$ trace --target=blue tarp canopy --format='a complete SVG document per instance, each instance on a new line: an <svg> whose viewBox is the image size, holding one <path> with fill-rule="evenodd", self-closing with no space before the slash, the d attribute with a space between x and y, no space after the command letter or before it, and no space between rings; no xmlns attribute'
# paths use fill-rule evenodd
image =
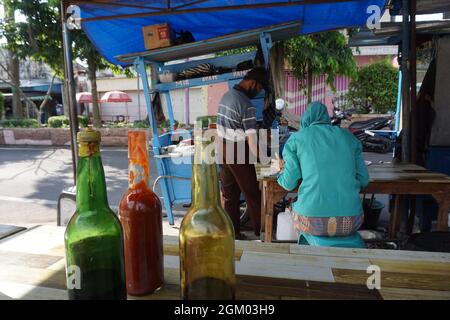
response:
<svg viewBox="0 0 450 320"><path fill-rule="evenodd" d="M378 6L383 13L387 0L359 0L351 1L339 0L335 1L317 0L288 1L280 0L202 0L163 0L157 1L135 0L99 0L95 1L71 1L70 3L79 6L83 29L101 54L109 61L115 64L123 64L114 57L121 55L145 51L142 29L143 26L167 22L175 31L189 30L197 41L209 39L233 33L271 26L289 22L299 21L303 24L298 34L306 34L342 28L364 26L374 11L368 10L370 6Z"/></svg>

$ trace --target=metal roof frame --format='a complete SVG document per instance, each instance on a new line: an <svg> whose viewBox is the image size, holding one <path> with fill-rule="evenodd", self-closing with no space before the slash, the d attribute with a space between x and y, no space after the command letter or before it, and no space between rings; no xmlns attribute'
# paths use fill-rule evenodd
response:
<svg viewBox="0 0 450 320"><path fill-rule="evenodd" d="M279 41L288 39L298 34L302 24L301 22L291 22L285 24L255 29L243 32L235 33L219 37L196 42L147 51L138 53L123 55L116 57L119 60L128 63L134 62L137 57L142 57L148 61L155 62L164 62L182 59L189 57L202 56L200 55L211 53L253 45L259 45L261 33L270 34L272 41Z"/></svg>
<svg viewBox="0 0 450 320"><path fill-rule="evenodd" d="M381 29L372 31L365 28L349 38L349 44L351 47L370 46L396 45L401 42L402 26L402 22L387 22L381 24ZM431 37L437 35L446 35L450 34L450 20L445 20L441 21L423 21L417 22L417 35L422 38Z"/></svg>
<svg viewBox="0 0 450 320"><path fill-rule="evenodd" d="M203 0L191 1L182 5L174 6L176 7L171 6L172 0L165 0L165 7L155 7L153 3L152 6L139 5L131 3L129 1L123 2L120 0L96 0L92 1L80 0L65 0L65 6L74 5L82 5L86 4L102 6L119 7L126 7L147 10L142 12L133 14L127 14L104 16L92 18L81 18L79 22L84 22L119 19L154 16L193 13L207 12L244 9L252 9L276 7L297 6L297 5L316 4L343 2L353 2L353 0L290 0L266 3L259 3L240 5L216 6L201 8L193 8L191 7L197 4L205 3L212 0Z"/></svg>

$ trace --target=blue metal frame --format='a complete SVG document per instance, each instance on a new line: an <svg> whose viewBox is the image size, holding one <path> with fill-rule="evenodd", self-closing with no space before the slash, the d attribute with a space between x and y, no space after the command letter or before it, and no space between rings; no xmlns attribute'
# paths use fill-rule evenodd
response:
<svg viewBox="0 0 450 320"><path fill-rule="evenodd" d="M400 116L402 101L402 93L401 95L402 87L402 73L400 70L399 73L398 86L397 99L396 108L395 119L394 130L368 130L371 132L376 135L384 136L389 138L394 141L396 140L400 133Z"/></svg>
<svg viewBox="0 0 450 320"><path fill-rule="evenodd" d="M158 70L162 71L166 70L174 72L189 67L193 65L208 62L219 61L226 62L228 59L228 64L233 65L237 59L246 60L246 56L254 58L255 53L242 54L187 62L182 64L164 65L160 62L154 62L143 56L139 56L135 57L134 65L142 80L147 112L151 126L153 149L158 175L157 180L160 184L160 188L162 193L162 199L170 225L174 225L174 220L172 208L173 204L189 203L191 200L191 188L189 179L192 175L192 168L191 157L186 157L177 160L184 160L182 164L178 164L170 157L161 155L161 148L170 144L172 136L177 133L174 129L175 122L170 94L171 90L209 85L215 83L228 82L230 86L239 81L245 76L247 70L193 79L185 80L169 83L157 83L154 81L150 84L148 79L147 64L153 65L152 71ZM152 107L152 95L157 92L163 94L165 98L170 125L169 132L159 135ZM260 34L260 42L267 68L269 60L269 52L272 45L271 33L264 32Z"/></svg>

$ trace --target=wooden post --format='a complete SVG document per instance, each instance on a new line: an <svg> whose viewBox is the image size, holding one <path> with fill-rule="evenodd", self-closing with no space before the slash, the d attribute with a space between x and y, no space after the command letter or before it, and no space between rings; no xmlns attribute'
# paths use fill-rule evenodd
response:
<svg viewBox="0 0 450 320"><path fill-rule="evenodd" d="M403 34L402 39L401 61L402 79L402 151L402 162L410 162L410 153L411 149L410 140L410 102L411 98L410 91L410 82L408 62L409 54L409 0L402 0L402 7L403 18L402 31Z"/></svg>
<svg viewBox="0 0 450 320"><path fill-rule="evenodd" d="M416 0L411 0L410 17L410 33L411 37L410 46L410 60L409 58L410 66L410 81L411 85L410 90L411 99L410 102L410 136L411 156L411 160L413 163L417 163L418 159L416 143L417 137L417 100L416 95L417 77L417 68L416 27Z"/></svg>

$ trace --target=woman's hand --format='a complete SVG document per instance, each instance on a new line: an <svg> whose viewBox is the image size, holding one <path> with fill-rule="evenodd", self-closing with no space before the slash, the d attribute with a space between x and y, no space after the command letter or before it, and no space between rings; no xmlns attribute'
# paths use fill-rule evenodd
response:
<svg viewBox="0 0 450 320"><path fill-rule="evenodd" d="M284 168L284 160L280 158L278 160L279 162L279 166L281 172Z"/></svg>

